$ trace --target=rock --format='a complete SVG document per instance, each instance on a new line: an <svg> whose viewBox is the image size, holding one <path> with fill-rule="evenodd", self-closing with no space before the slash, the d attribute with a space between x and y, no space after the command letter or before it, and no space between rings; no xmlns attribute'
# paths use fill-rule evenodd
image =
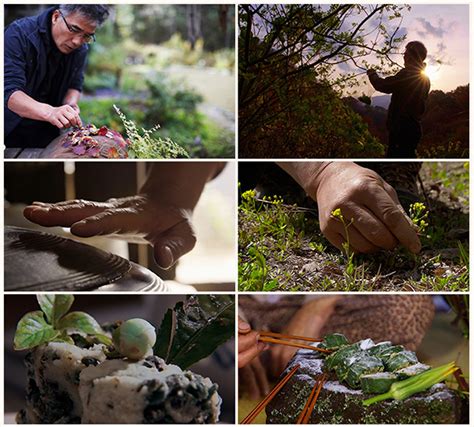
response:
<svg viewBox="0 0 474 427"><path fill-rule="evenodd" d="M330 376L323 388L310 418L309 424L457 424L462 423L462 409L463 403L457 394L441 383L434 386L429 390L411 397L402 401L388 400L366 407L362 406L362 401L372 395L365 394L360 390L353 390L339 383L334 376ZM272 424L294 424L302 410L308 398L317 376L321 374L324 362L320 355L308 350L300 350L290 362L285 373L297 364L301 364L299 368L290 380L266 407L267 423Z"/></svg>

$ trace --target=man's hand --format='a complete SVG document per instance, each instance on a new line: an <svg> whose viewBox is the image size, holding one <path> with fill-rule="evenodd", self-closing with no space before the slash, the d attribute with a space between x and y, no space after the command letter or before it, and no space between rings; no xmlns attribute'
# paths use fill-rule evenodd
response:
<svg viewBox="0 0 474 427"><path fill-rule="evenodd" d="M364 168L350 162L332 162L321 173L312 187L311 195L318 203L320 227L323 233L333 245L341 249L346 240L346 230L341 220L333 217L331 213L339 207L346 223L350 246L354 251L368 253L382 249L389 250L393 249L400 243L412 252L417 253L421 250L421 245L415 229L405 214L394 189L372 170Z"/></svg>
<svg viewBox="0 0 474 427"><path fill-rule="evenodd" d="M68 90L63 100L63 104L71 106L77 113L79 116L80 112L80 109L78 105L81 96L81 92L75 89L68 89Z"/></svg>
<svg viewBox="0 0 474 427"><path fill-rule="evenodd" d="M367 70L367 74L370 78L370 76L377 75L377 71L373 69L369 69Z"/></svg>
<svg viewBox="0 0 474 427"><path fill-rule="evenodd" d="M241 368L247 365L254 359L263 351L269 347L264 343L258 341L259 336L258 332L252 330L249 324L242 320L239 316L238 323L238 367Z"/></svg>
<svg viewBox="0 0 474 427"><path fill-rule="evenodd" d="M8 108L17 114L21 117L48 122L61 129L76 126L80 127L82 124L79 114L79 108L75 100L77 97L72 93L61 107L54 107L48 104L38 102L22 91L18 90L11 95L8 101Z"/></svg>
<svg viewBox="0 0 474 427"><path fill-rule="evenodd" d="M82 122L79 115L79 108L77 105L74 107L70 105L65 105L58 107L50 107L46 116L46 120L53 125L60 129L64 128L73 127L78 127L82 126Z"/></svg>
<svg viewBox="0 0 474 427"><path fill-rule="evenodd" d="M322 298L318 298L307 302L296 312L287 326L284 330L285 334L317 338L321 337L321 331L327 321L334 311L335 305L340 296L336 295ZM271 349L271 369L273 377L278 377L283 371L292 357L293 357L297 350L295 347L280 345L274 345ZM301 341L305 344L309 343Z"/></svg>
<svg viewBox="0 0 474 427"><path fill-rule="evenodd" d="M56 226L71 227L71 233L80 237L87 237L117 233L122 234L132 234L144 237L154 248L154 256L157 263L163 268L169 268L183 255L188 252L194 247L196 239L191 222L191 211L163 205L151 199L144 194L130 197L109 200L105 202L97 202L82 200L74 200L51 204L36 202L25 208L24 214L27 219L43 226Z"/></svg>
<svg viewBox="0 0 474 427"><path fill-rule="evenodd" d="M421 245L415 229L406 215L399 201L395 190L373 171L359 166L352 162L283 162L279 165L286 170L305 190L318 204L320 228L326 238L334 245L342 250L346 239L346 228L351 249L357 252L368 253L383 249L390 250L401 244L414 253L419 253ZM331 213L339 207L346 224L345 228L341 220L333 217Z"/></svg>

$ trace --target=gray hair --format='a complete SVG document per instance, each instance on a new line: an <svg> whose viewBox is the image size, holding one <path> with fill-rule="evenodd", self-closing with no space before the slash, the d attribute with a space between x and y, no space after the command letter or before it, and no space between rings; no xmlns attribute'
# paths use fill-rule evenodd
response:
<svg viewBox="0 0 474 427"><path fill-rule="evenodd" d="M67 16L73 13L77 13L88 19L94 22L100 26L106 20L109 15L109 5L101 5L85 4L81 5L71 4L61 4L58 9L66 16Z"/></svg>

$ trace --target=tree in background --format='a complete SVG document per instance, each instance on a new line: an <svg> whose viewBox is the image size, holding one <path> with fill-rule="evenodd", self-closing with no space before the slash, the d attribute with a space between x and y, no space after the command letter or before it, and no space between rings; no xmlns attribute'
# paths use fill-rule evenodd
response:
<svg viewBox="0 0 474 427"><path fill-rule="evenodd" d="M389 73L400 66L391 58L405 38L399 32L403 18L402 13L407 6L396 5L239 5L239 138L242 156L259 157L263 154L285 157L289 154L304 156L320 156L336 155L346 157L356 154L378 156L383 155L383 147L369 134L366 125L339 100L341 92L358 85L357 76L365 73L368 68L374 68Z"/></svg>

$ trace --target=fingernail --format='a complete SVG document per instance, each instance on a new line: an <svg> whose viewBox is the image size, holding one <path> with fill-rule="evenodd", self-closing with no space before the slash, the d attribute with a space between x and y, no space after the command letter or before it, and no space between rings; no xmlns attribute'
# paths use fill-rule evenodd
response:
<svg viewBox="0 0 474 427"><path fill-rule="evenodd" d="M260 342L258 342L257 347L258 351L261 352L265 351L268 347L266 343Z"/></svg>
<svg viewBox="0 0 474 427"><path fill-rule="evenodd" d="M239 322L238 326L239 330L243 331L247 331L251 329L250 325L246 322L244 321L239 321Z"/></svg>
<svg viewBox="0 0 474 427"><path fill-rule="evenodd" d="M161 248L160 260L157 260L157 262L161 268L165 269L169 269L173 264L174 263L174 259L173 254L170 247L166 245Z"/></svg>

